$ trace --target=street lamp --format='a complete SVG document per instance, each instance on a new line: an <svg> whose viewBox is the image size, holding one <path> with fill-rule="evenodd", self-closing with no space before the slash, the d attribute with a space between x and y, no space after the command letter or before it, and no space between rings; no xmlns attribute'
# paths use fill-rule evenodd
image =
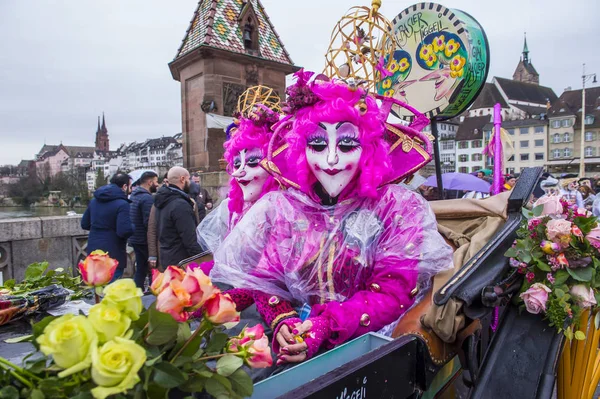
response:
<svg viewBox="0 0 600 399"><path fill-rule="evenodd" d="M585 75L585 63L583 64L582 85L582 112L581 127L580 150L580 165L579 176L580 178L584 177L585 173L585 164L584 160L585 144L585 84L589 79L593 77L592 84L597 82L595 73Z"/></svg>

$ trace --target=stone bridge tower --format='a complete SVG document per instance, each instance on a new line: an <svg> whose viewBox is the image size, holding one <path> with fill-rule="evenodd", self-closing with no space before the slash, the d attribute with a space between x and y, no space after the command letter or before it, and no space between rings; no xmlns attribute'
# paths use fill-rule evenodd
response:
<svg viewBox="0 0 600 399"><path fill-rule="evenodd" d="M248 87L260 84L274 88L281 97L285 92L285 76L297 70L282 43L259 0L200 0L176 57L169 65L173 78L181 83L182 122L184 166L193 171L215 171L219 169L218 159L222 158L225 135L223 128L217 125L227 123L234 112L239 95Z"/></svg>

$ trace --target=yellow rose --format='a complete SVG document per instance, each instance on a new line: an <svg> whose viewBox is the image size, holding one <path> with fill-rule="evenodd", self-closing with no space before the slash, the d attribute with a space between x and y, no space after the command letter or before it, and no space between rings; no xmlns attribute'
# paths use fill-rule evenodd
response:
<svg viewBox="0 0 600 399"><path fill-rule="evenodd" d="M91 390L93 397L97 399L103 399L111 395L125 392L134 387L140 380L137 373L144 364L146 360L146 354L145 349L131 340L117 337L98 348L96 346L92 352L92 368L91 375L93 380L98 386Z"/></svg>
<svg viewBox="0 0 600 399"><path fill-rule="evenodd" d="M99 342L102 343L109 341L115 337L122 337L129 328L131 324L131 320L128 316L121 312L117 306L111 302L103 301L102 303L92 306L89 312L88 318L98 335Z"/></svg>
<svg viewBox="0 0 600 399"><path fill-rule="evenodd" d="M83 370L89 367L91 363L91 349L97 346L97 335L92 325L85 316L76 316L71 314L67 314L52 321L46 326L42 334L37 339L41 352L45 355L52 355L55 364L61 368L65 369L58 374L59 379Z"/></svg>
<svg viewBox="0 0 600 399"><path fill-rule="evenodd" d="M107 286L104 290L104 295L103 302L106 301L113 303L132 320L138 320L141 312L143 308L141 298L143 294L142 290L136 286L134 281L131 279L120 279Z"/></svg>

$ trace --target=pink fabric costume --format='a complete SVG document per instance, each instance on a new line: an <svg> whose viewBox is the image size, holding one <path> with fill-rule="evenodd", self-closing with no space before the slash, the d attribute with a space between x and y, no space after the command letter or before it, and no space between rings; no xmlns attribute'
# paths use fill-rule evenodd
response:
<svg viewBox="0 0 600 399"><path fill-rule="evenodd" d="M308 357L314 355L320 347L329 348L371 331L377 331L398 319L414 302L413 292L419 281L424 282L437 272L452 267L452 252L437 231L435 218L427 202L420 196L399 185L380 185L388 181L393 173L388 144L384 139L384 119L374 98L368 96L359 88L349 88L346 84L335 82L308 83L307 75L300 72L298 83L290 89L292 93L302 92L304 96L290 99L296 103L292 129L286 132L288 170L294 170L296 174L288 179L298 181L297 188L267 193L256 203L230 233L215 254L215 266L210 274L213 281L225 282L238 288L266 293L268 307L260 313L277 333L283 322L294 329L300 321L292 305L310 304L312 308L309 319L312 323L311 331L303 336L308 346ZM360 146L358 170L335 198L327 195L307 161L308 148L322 122L332 124L341 131L340 125L349 124L357 128L358 136L338 136L340 151L350 153L349 147L341 147L344 140L352 140ZM279 345L274 338L274 351L279 352Z"/></svg>

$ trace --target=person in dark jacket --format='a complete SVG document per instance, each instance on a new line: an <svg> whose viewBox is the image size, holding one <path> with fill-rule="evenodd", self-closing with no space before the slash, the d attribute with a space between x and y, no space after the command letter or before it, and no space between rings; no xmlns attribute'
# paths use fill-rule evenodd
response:
<svg viewBox="0 0 600 399"><path fill-rule="evenodd" d="M174 167L169 170L168 179L169 185L160 188L155 198L155 206L157 211L159 246L159 254L162 266L177 265L180 261L203 252L197 241L195 230L196 226L193 208L193 202L188 195L190 184L190 176L188 171L181 167Z"/></svg>
<svg viewBox="0 0 600 399"><path fill-rule="evenodd" d="M147 235L150 213L153 203L153 198L151 193L156 193L158 185L158 175L152 171L142 173L137 186L133 191L130 197L131 202L130 209L130 219L135 227L134 234L129 238L129 242L135 251L136 261L134 280L138 287L144 289L144 284L148 271L148 248Z"/></svg>
<svg viewBox="0 0 600 399"><path fill-rule="evenodd" d="M113 281L121 277L127 264L126 244L128 238L135 232L130 219L129 199L127 198L131 188L131 179L127 174L117 173L110 179L110 184L99 188L94 192L94 196L84 214L81 221L82 229L90 231L88 238L87 250L88 254L95 250L102 250L108 253L110 257L116 259L119 263L113 278Z"/></svg>
<svg viewBox="0 0 600 399"><path fill-rule="evenodd" d="M203 220L206 215L206 210L212 209L213 205L213 201L208 191L200 185L200 176L195 172L191 179L189 194L190 198L195 201L197 207L198 219L198 224Z"/></svg>

